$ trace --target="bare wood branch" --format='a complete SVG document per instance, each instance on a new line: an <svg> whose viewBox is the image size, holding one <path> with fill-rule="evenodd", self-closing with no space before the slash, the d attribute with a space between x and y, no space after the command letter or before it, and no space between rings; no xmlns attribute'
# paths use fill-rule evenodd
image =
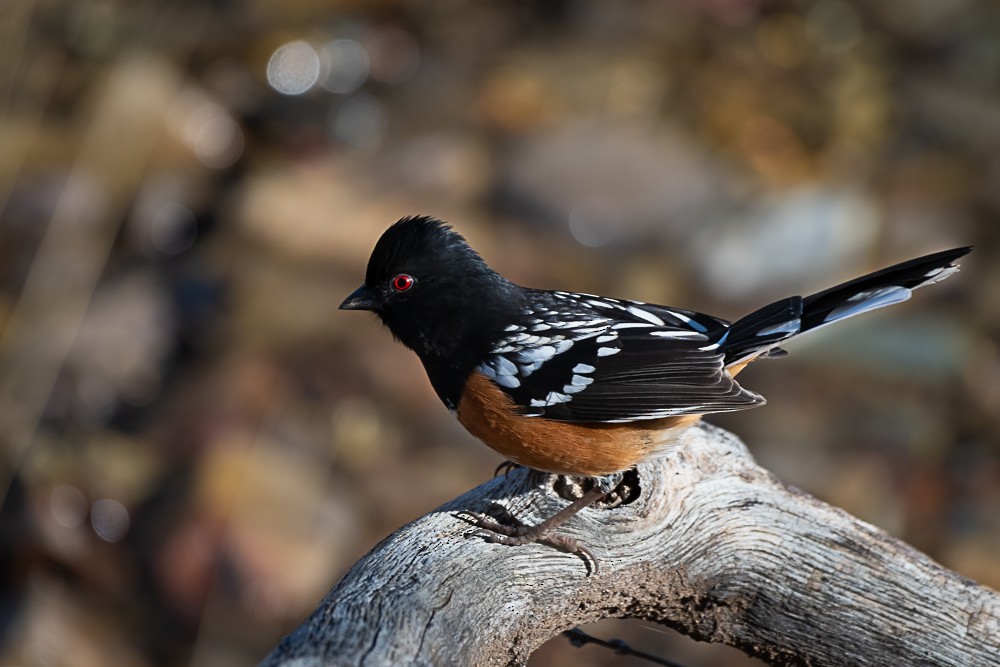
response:
<svg viewBox="0 0 1000 667"><path fill-rule="evenodd" d="M471 527L457 515L462 510L489 511L495 504L532 523L564 506L549 477L524 470L493 480L398 530L356 564L299 629L287 637L262 664L266 667L309 667L351 665L523 665L532 651L562 630L606 617L632 617L663 623L700 640L728 643L777 665L954 665L963 667L1000 664L1000 595L950 571L882 531L783 483L757 465L738 438L714 427L695 427L668 458L639 467L641 495L635 502L613 509L587 509L563 530L591 547L601 562L600 574L591 576L583 559L542 546L506 547L467 537Z"/></svg>

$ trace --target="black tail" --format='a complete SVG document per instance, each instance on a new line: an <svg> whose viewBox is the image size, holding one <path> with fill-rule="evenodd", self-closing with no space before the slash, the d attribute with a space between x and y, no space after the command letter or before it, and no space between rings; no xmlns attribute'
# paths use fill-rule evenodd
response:
<svg viewBox="0 0 1000 667"><path fill-rule="evenodd" d="M858 278L806 297L796 296L787 298L766 306L735 322L728 331L723 344L727 366L764 354L773 355L778 351L778 344L794 336L858 314L908 300L915 289L941 281L958 270L955 260L971 251L972 247L963 247L932 254L901 263Z"/></svg>

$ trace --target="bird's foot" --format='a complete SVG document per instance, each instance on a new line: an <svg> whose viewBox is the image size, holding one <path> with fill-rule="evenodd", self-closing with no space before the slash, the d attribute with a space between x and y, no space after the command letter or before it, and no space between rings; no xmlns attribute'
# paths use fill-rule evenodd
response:
<svg viewBox="0 0 1000 667"><path fill-rule="evenodd" d="M501 523L489 515L471 512L466 512L472 523L480 529L471 534L488 542L510 546L519 546L532 543L544 544L565 552L586 557L593 565L594 574L598 572L599 567L597 558L590 549L583 545L575 538L555 533L553 528L548 528L540 524L529 526L522 524L510 525Z"/></svg>
<svg viewBox="0 0 1000 667"><path fill-rule="evenodd" d="M566 552L582 555L593 564L593 573L597 574L599 570L599 561L590 549L584 546L577 539L553 533L556 529L580 511L605 496L607 492L598 486L594 486L563 509L536 525L527 526L512 516L513 524L502 523L491 516L474 512L462 512L479 530L471 534L489 542L513 546L519 546L532 543L541 543Z"/></svg>

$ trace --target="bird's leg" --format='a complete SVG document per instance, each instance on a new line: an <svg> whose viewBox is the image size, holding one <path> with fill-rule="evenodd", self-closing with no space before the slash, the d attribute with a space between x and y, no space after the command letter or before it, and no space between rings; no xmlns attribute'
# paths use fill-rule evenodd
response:
<svg viewBox="0 0 1000 667"><path fill-rule="evenodd" d="M600 500L614 490L622 480L622 473L592 479L595 484L581 496L559 511L532 527L523 524L511 525L504 524L489 516L472 512L466 512L474 525L482 529L475 534L490 542L514 546L538 542L572 553L582 553L593 562L595 574L598 568L598 561L591 551L577 540L563 535L556 535L552 532L582 510Z"/></svg>

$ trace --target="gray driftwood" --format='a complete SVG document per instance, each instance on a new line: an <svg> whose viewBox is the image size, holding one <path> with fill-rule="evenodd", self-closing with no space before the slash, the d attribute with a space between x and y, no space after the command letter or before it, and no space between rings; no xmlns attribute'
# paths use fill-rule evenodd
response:
<svg viewBox="0 0 1000 667"><path fill-rule="evenodd" d="M531 523L565 505L550 477L522 469L493 480L396 531L356 564L299 629L284 639L261 664L270 667L445 665L523 665L534 649L566 628L608 617L637 618L663 623L700 640L727 643L776 665L1000 665L1000 595L945 568L882 531L785 484L757 465L739 439L715 427L697 427L668 458L639 467L640 495L634 502L612 509L588 508L563 529L591 547L600 562L600 572L590 575L585 559L540 545L509 547L484 542L459 515L461 510L491 511L501 507Z"/></svg>

